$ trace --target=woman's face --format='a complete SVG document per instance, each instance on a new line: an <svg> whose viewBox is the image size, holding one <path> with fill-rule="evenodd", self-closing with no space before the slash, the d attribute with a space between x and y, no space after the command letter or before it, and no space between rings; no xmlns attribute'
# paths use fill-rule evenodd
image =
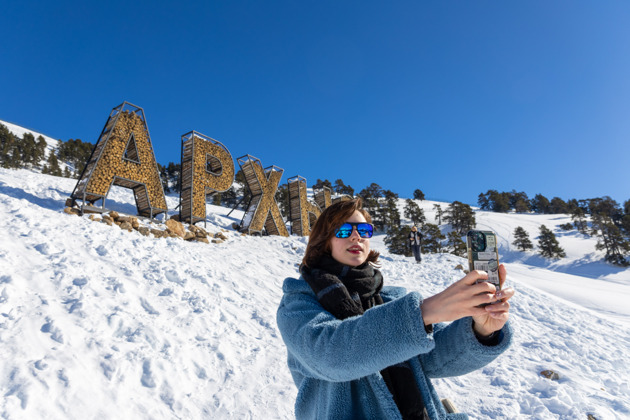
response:
<svg viewBox="0 0 630 420"><path fill-rule="evenodd" d="M367 238L361 238L355 227L348 238L338 238L334 235L331 240L331 253L333 258L337 261L346 265L355 267L363 264L366 260L370 252L369 239ZM364 216L359 211L355 211L345 222L354 223L363 223L367 222Z"/></svg>

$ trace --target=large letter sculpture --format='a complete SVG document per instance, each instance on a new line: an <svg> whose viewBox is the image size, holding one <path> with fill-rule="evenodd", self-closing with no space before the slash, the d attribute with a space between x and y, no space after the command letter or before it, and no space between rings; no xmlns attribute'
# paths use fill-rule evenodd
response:
<svg viewBox="0 0 630 420"><path fill-rule="evenodd" d="M71 196L74 205L78 199L82 201L80 207L82 212L87 211L105 212L105 200L112 185L133 189L138 215L152 218L156 215L167 211L166 201L143 110L135 105L124 102L113 109ZM92 205L102 199L100 209Z"/></svg>
<svg viewBox="0 0 630 420"><path fill-rule="evenodd" d="M331 189L325 186L318 190L314 190L314 198L315 202L319 207L322 211L328 207L332 204L332 198Z"/></svg>
<svg viewBox="0 0 630 420"><path fill-rule="evenodd" d="M251 200L241 222L241 231L249 233L262 233L263 226L268 234L272 235L289 236L289 235L277 203L275 200L275 196L280 180L282 176L283 170L275 166L271 166L263 170L260 160L249 155L238 158L239 165L245 176L247 183L252 195Z"/></svg>
<svg viewBox="0 0 630 420"><path fill-rule="evenodd" d="M300 176L296 176L288 180L288 187L291 230L292 233L300 236L306 236L310 235L311 227L321 214L322 210L319 205L309 202L307 198L307 190L306 179Z"/></svg>
<svg viewBox="0 0 630 420"><path fill-rule="evenodd" d="M233 182L235 168L232 156L226 147L221 143L198 132L192 131L182 136L180 210L180 221L187 222L193 224L200 221L205 221L206 215L206 199L207 195L225 191L229 189Z"/></svg>

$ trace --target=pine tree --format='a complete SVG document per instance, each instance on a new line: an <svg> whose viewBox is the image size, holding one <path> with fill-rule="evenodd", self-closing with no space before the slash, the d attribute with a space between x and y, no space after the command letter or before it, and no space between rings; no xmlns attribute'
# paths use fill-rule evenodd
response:
<svg viewBox="0 0 630 420"><path fill-rule="evenodd" d="M376 218L373 223L381 228L385 227L384 226L383 221L379 219L378 211L380 206L379 201L383 196L384 192L381 186L375 183L371 183L370 185L359 192L359 196L361 197L363 202L363 206L369 214Z"/></svg>
<svg viewBox="0 0 630 420"><path fill-rule="evenodd" d="M384 242L390 252L394 254L408 256L412 256L411 249L409 243L408 236L412 229L408 226L394 226L388 231L387 235L384 240Z"/></svg>
<svg viewBox="0 0 630 420"><path fill-rule="evenodd" d="M343 181L341 179L337 179L332 189L336 194L354 196L354 190L351 186L347 185L345 185Z"/></svg>
<svg viewBox="0 0 630 420"><path fill-rule="evenodd" d="M288 218L289 214L289 202L288 183L279 185L275 195L275 199L278 204L280 210L283 217Z"/></svg>
<svg viewBox="0 0 630 420"><path fill-rule="evenodd" d="M442 252L443 248L442 241L446 238L441 232L438 226L434 224L427 223L422 226L420 230L423 235L421 249L423 253L437 253Z"/></svg>
<svg viewBox="0 0 630 420"><path fill-rule="evenodd" d="M517 247L520 251L524 251L533 249L533 245L529 238L528 232L519 226L514 229L514 235L515 239L512 244Z"/></svg>
<svg viewBox="0 0 630 420"><path fill-rule="evenodd" d="M473 229L476 225L475 214L471 207L467 204L462 203L458 201L454 201L453 203L449 204L448 208L445 212L444 221L452 226L453 229L461 236L465 235L469 229Z"/></svg>
<svg viewBox="0 0 630 420"><path fill-rule="evenodd" d="M435 212L435 220L437 221L438 225L442 224L443 211L440 205L439 204L435 204L434 203L433 208Z"/></svg>
<svg viewBox="0 0 630 420"><path fill-rule="evenodd" d="M383 191L384 199L377 211L377 216L376 220L373 220L374 225L379 227L379 229L384 229L389 230L400 226L400 214L397 207L398 196L399 195L388 190Z"/></svg>
<svg viewBox="0 0 630 420"><path fill-rule="evenodd" d="M47 163L45 166L45 172L43 169L42 172L48 174L55 176L62 176L62 172L57 158L53 150L51 150L48 158Z"/></svg>
<svg viewBox="0 0 630 420"><path fill-rule="evenodd" d="M569 211L569 207L567 203L565 201L558 197L553 197L550 203L550 213L553 214L567 214Z"/></svg>
<svg viewBox="0 0 630 420"><path fill-rule="evenodd" d="M404 216L409 219L410 219L413 224L417 226L420 226L426 222L426 218L422 209L411 199L407 199L404 209Z"/></svg>
<svg viewBox="0 0 630 420"><path fill-rule="evenodd" d="M605 260L612 264L624 267L630 265L625 257L630 254L630 242L624 238L620 229L614 222L612 218L606 215L593 215L593 228L597 233L598 241L595 247L598 250L606 250Z"/></svg>
<svg viewBox="0 0 630 420"><path fill-rule="evenodd" d="M550 211L550 203L548 199L541 194L537 194L530 202L531 207L534 212L540 214L548 214Z"/></svg>
<svg viewBox="0 0 630 420"><path fill-rule="evenodd" d="M565 257L566 255L565 251L561 248L556 238L555 234L544 225L541 225L540 230L540 235L538 238L538 244L540 251L539 253L544 257L557 259Z"/></svg>
<svg viewBox="0 0 630 420"><path fill-rule="evenodd" d="M330 181L326 179L325 180L317 179L317 182L310 188L315 189L321 189L325 187L329 188L332 192L333 187Z"/></svg>
<svg viewBox="0 0 630 420"><path fill-rule="evenodd" d="M587 227L588 227L584 210L580 207L574 207L574 208L571 214L572 221L575 227L580 233L585 234L587 233Z"/></svg>
<svg viewBox="0 0 630 420"><path fill-rule="evenodd" d="M425 200L425 196L423 192L419 189L415 189L413 193L413 198L417 200Z"/></svg>
<svg viewBox="0 0 630 420"><path fill-rule="evenodd" d="M452 231L447 234L448 242L447 242L449 253L462 257L465 257L467 253L467 247L465 242L463 241L461 236L455 231Z"/></svg>

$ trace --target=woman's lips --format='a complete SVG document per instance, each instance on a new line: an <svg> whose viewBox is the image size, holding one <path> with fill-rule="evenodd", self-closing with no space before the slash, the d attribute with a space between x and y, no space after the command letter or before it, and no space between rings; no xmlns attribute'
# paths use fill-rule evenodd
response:
<svg viewBox="0 0 630 420"><path fill-rule="evenodd" d="M361 247L355 246L348 249L348 252L355 254L357 254L361 253L362 249Z"/></svg>

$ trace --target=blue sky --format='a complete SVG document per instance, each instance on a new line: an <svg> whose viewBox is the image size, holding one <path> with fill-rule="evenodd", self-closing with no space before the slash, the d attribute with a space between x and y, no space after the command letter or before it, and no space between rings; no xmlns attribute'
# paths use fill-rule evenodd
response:
<svg viewBox="0 0 630 420"><path fill-rule="evenodd" d="M248 153L260 159L264 167L275 165L285 170L282 182L299 174L311 185L318 179L342 180L358 191L374 182L407 198L418 188L430 199L476 204L479 193L514 190L566 199L611 196L621 204L630 198L630 1L538 1L516 2L464 1L300 1L96 2L5 1L0 14L0 118L66 141L71 138L95 142L112 108L126 101L144 108L158 163L180 161L181 135L194 129L223 143L235 159Z"/></svg>

